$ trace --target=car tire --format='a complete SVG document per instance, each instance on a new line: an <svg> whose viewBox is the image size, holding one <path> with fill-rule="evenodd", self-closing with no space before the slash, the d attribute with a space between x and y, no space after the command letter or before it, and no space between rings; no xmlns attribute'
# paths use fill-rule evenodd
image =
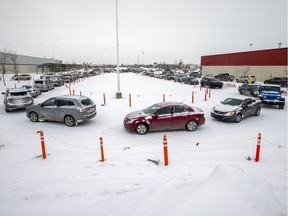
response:
<svg viewBox="0 0 288 216"><path fill-rule="evenodd" d="M279 104L279 109L284 109L285 104Z"/></svg>
<svg viewBox="0 0 288 216"><path fill-rule="evenodd" d="M187 122L185 127L187 131L195 131L197 129L198 125L198 123L196 121L192 120Z"/></svg>
<svg viewBox="0 0 288 216"><path fill-rule="evenodd" d="M242 96L243 93L242 90L239 90L239 92Z"/></svg>
<svg viewBox="0 0 288 216"><path fill-rule="evenodd" d="M75 125L75 119L70 115L68 115L64 117L64 123L69 127L71 127Z"/></svg>
<svg viewBox="0 0 288 216"><path fill-rule="evenodd" d="M142 135L146 134L149 130L148 126L146 124L142 123L141 123L137 125L135 131L137 134Z"/></svg>
<svg viewBox="0 0 288 216"><path fill-rule="evenodd" d="M39 117L37 113L35 112L31 112L29 115L30 120L33 122L38 122L39 121Z"/></svg>
<svg viewBox="0 0 288 216"><path fill-rule="evenodd" d="M261 111L260 107L258 107L255 113L255 116L259 116L260 115L260 111Z"/></svg>
<svg viewBox="0 0 288 216"><path fill-rule="evenodd" d="M235 122L238 123L240 123L242 119L242 115L239 113L237 114L236 115Z"/></svg>

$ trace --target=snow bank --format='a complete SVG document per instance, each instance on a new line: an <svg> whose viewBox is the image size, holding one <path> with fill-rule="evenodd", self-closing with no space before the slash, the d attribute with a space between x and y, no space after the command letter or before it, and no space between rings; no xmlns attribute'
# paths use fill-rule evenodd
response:
<svg viewBox="0 0 288 216"><path fill-rule="evenodd" d="M273 193L271 185L265 180L261 178L249 176L241 169L231 165L218 165L208 179L204 181L196 183L190 181L183 178L173 178L165 183L149 189L145 191L138 191L128 197L124 196L94 203L72 211L67 214L71 216L83 214L87 216L92 215L110 216L115 215L160 216L158 215L173 216L177 215L186 216L196 215L207 216L229 216L233 215L246 216L252 216L259 215L264 216L281 215L285 215L285 209L277 200ZM280 213L279 209L282 209Z"/></svg>

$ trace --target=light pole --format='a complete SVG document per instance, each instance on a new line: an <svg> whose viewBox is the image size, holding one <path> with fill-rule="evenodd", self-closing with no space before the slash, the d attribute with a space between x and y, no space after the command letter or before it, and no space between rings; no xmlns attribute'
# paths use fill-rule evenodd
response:
<svg viewBox="0 0 288 216"><path fill-rule="evenodd" d="M116 40L117 56L117 85L118 89L117 87L116 97L117 99L122 98L122 93L120 91L120 80L119 63L119 48L118 31L118 4L117 0L116 1Z"/></svg>

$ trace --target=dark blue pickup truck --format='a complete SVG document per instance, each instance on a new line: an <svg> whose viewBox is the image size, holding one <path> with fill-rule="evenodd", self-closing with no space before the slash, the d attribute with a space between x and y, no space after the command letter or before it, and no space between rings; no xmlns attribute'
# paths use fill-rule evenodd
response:
<svg viewBox="0 0 288 216"><path fill-rule="evenodd" d="M282 93L281 88L279 85L271 84L262 84L264 85L260 85L259 88L258 92L259 92L258 96L261 101L263 104L278 105L279 107L279 109L284 109L285 105L285 98L281 95Z"/></svg>

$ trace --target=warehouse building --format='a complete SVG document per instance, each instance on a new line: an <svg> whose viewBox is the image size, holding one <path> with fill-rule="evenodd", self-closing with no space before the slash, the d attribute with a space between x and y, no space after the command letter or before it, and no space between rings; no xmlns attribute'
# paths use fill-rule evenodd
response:
<svg viewBox="0 0 288 216"><path fill-rule="evenodd" d="M54 64L61 65L63 61L50 58L44 58L28 56L15 54L16 55L16 59L17 69L19 73L35 73L39 71L39 70L42 72L47 70L47 68L41 67L39 68L40 65L50 64ZM7 60L6 61L5 63L6 73L14 73L13 69L13 65L11 61ZM3 59L1 56L6 54L0 53L0 60ZM0 62L1 64L3 63L1 62ZM38 65L38 69L37 67Z"/></svg>
<svg viewBox="0 0 288 216"><path fill-rule="evenodd" d="M202 75L211 74L216 75L220 73L228 73L237 77L244 75L255 75L258 81L263 81L271 77L287 77L287 48L278 48L276 49L263 50L244 52L223 54L203 56L201 56Z"/></svg>

